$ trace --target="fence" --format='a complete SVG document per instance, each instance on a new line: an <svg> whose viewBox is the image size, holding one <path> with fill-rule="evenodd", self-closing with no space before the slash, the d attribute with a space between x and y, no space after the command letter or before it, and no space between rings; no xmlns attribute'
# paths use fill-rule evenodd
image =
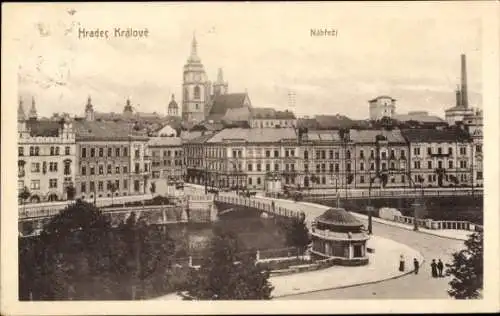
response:
<svg viewBox="0 0 500 316"><path fill-rule="evenodd" d="M462 196L483 196L483 189L457 188L444 188L434 189L424 188L423 193L421 189L376 189L372 189L369 193L368 189L357 189L339 190L337 193L334 189L321 192L317 192L304 190L300 191L300 192L304 199L311 200L319 198L327 198L332 199L337 198L337 194L341 198L349 198L353 199L358 198L362 199L371 198L391 198L396 197L400 198L405 197L421 197L422 195L426 197L439 197Z"/></svg>
<svg viewBox="0 0 500 316"><path fill-rule="evenodd" d="M219 196L215 196L215 200L221 202L230 204L250 207L254 208L277 215L287 217L299 217L300 213L294 210L279 206L276 206L271 202L236 196L217 195Z"/></svg>
<svg viewBox="0 0 500 316"><path fill-rule="evenodd" d="M428 229L438 230L445 229L461 230L476 231L482 231L483 227L479 225L466 221L435 221L431 219L417 219L418 226L427 228ZM394 221L396 222L413 225L415 218L407 216L402 216L394 215Z"/></svg>

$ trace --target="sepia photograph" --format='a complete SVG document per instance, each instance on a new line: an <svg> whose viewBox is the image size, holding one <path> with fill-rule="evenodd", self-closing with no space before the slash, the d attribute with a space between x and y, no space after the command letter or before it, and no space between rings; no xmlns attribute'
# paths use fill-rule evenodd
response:
<svg viewBox="0 0 500 316"><path fill-rule="evenodd" d="M497 2L431 2L297 3L228 2L3 4L2 35L2 315L103 314L225 314L274 312L333 313L499 311L498 184L498 29Z"/></svg>

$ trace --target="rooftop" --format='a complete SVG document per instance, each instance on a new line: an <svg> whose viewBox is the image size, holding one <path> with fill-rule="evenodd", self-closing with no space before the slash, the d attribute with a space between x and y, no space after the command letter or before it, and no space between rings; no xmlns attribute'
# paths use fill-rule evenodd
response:
<svg viewBox="0 0 500 316"><path fill-rule="evenodd" d="M392 117L397 120L402 122L409 121L416 121L426 123L444 123L445 121L439 117L434 115L430 115L426 112L422 111L418 112L410 112L406 114L397 114Z"/></svg>
<svg viewBox="0 0 500 316"><path fill-rule="evenodd" d="M247 96L247 93L232 93L230 94L225 94L216 96L214 100L213 104L210 110L210 115L224 115L228 109L235 108L240 108L244 107L244 102Z"/></svg>
<svg viewBox="0 0 500 316"><path fill-rule="evenodd" d="M399 129L394 129L390 130L380 129L356 130L351 129L349 132L350 138L353 142L358 143L373 143L378 135L381 135L385 137L389 143L405 143L405 139Z"/></svg>
<svg viewBox="0 0 500 316"><path fill-rule="evenodd" d="M244 142L258 143L262 143L277 142L284 140L289 140L291 139L296 140L296 131L292 128L271 128L253 129L235 128L230 129L225 129L219 132L212 137L208 142L212 143L221 142L225 140L240 140Z"/></svg>
<svg viewBox="0 0 500 316"><path fill-rule="evenodd" d="M130 136L138 139L148 139L145 135L134 130L132 125L124 122L106 121L97 121L75 120L73 124L77 139L112 140L124 140L129 139Z"/></svg>
<svg viewBox="0 0 500 316"><path fill-rule="evenodd" d="M470 141L470 137L467 132L459 128L452 128L443 130L433 129L402 129L402 134L408 142L457 142Z"/></svg>
<svg viewBox="0 0 500 316"><path fill-rule="evenodd" d="M395 101L397 100L389 96L385 95L380 95L382 96L379 96L371 100L368 101L370 102L374 102L380 99L391 99L391 101Z"/></svg>
<svg viewBox="0 0 500 316"><path fill-rule="evenodd" d="M182 145L182 141L180 137L151 137L148 142L148 146L152 147L171 146L180 146Z"/></svg>
<svg viewBox="0 0 500 316"><path fill-rule="evenodd" d="M330 208L321 215L315 219L316 221L324 224L331 225L349 227L355 227L357 228L362 226L362 223L355 217L344 209L342 208Z"/></svg>
<svg viewBox="0 0 500 316"><path fill-rule="evenodd" d="M26 123L27 128L30 130L30 136L35 137L59 137L59 129L62 127L60 122L56 121L46 120L27 120Z"/></svg>
<svg viewBox="0 0 500 316"><path fill-rule="evenodd" d="M325 130L322 130L318 131L309 131L308 134L308 140L313 141L320 141L318 142L325 141L336 141L340 142L341 140L339 132L336 130L331 130L329 131Z"/></svg>

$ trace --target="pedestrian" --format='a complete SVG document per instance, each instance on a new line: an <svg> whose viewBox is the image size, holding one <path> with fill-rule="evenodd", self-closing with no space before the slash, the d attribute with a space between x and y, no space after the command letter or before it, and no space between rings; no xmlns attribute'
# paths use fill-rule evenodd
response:
<svg viewBox="0 0 500 316"><path fill-rule="evenodd" d="M415 257L413 261L414 265L414 270L415 274L418 274L419 270L419 263L417 259Z"/></svg>
<svg viewBox="0 0 500 316"><path fill-rule="evenodd" d="M399 271L403 272L405 268L405 263L403 255L401 253L400 258L399 267Z"/></svg>
<svg viewBox="0 0 500 316"><path fill-rule="evenodd" d="M438 276L437 269L437 265L435 259L433 259L431 265L431 273L433 278L436 278Z"/></svg>
<svg viewBox="0 0 500 316"><path fill-rule="evenodd" d="M439 273L439 277L444 277L443 272L444 265L442 261L440 260L442 259L438 259L437 268Z"/></svg>

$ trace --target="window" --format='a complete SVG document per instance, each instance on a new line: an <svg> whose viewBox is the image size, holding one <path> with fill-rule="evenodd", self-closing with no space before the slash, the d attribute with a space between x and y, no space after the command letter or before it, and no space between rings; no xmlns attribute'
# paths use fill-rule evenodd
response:
<svg viewBox="0 0 500 316"><path fill-rule="evenodd" d="M278 150L274 150L274 157L279 157L279 151Z"/></svg>
<svg viewBox="0 0 500 316"><path fill-rule="evenodd" d="M51 156L55 155L55 152L54 147L50 147L50 154Z"/></svg>
<svg viewBox="0 0 500 316"><path fill-rule="evenodd" d="M40 150L38 146L35 146L34 149L35 150L34 154L35 156L39 156L39 150Z"/></svg>
<svg viewBox="0 0 500 316"><path fill-rule="evenodd" d="M114 186L117 191L120 189L120 181L119 180L115 180L114 185Z"/></svg>
<svg viewBox="0 0 500 316"><path fill-rule="evenodd" d="M270 171L270 164L266 164L266 171Z"/></svg>
<svg viewBox="0 0 500 316"><path fill-rule="evenodd" d="M86 184L87 183L83 182L81 184L81 193L86 193Z"/></svg>
<svg viewBox="0 0 500 316"><path fill-rule="evenodd" d="M128 181L129 180L125 179L123 181L123 187L124 189L128 189Z"/></svg>
<svg viewBox="0 0 500 316"><path fill-rule="evenodd" d="M237 157L237 153L235 149L234 151L233 149L232 154L233 157Z"/></svg>
<svg viewBox="0 0 500 316"><path fill-rule="evenodd" d="M31 156L34 156L34 149L31 145L29 148L29 153L30 151L29 155Z"/></svg>
<svg viewBox="0 0 500 316"><path fill-rule="evenodd" d="M322 184L326 184L326 178L324 175L322 178Z"/></svg>
<svg viewBox="0 0 500 316"><path fill-rule="evenodd" d="M290 154L293 158L295 155L295 153L293 149L290 151Z"/></svg>
<svg viewBox="0 0 500 316"><path fill-rule="evenodd" d="M252 185L252 177L249 177L248 180L248 184L251 185Z"/></svg>
<svg viewBox="0 0 500 316"><path fill-rule="evenodd" d="M139 163L135 163L135 167L134 171L137 175L140 171L140 167Z"/></svg>
<svg viewBox="0 0 500 316"><path fill-rule="evenodd" d="M321 152L321 159L326 159L326 152L327 151L323 150Z"/></svg>
<svg viewBox="0 0 500 316"><path fill-rule="evenodd" d="M360 164L360 170L363 171L364 171L364 164L362 161Z"/></svg>
<svg viewBox="0 0 500 316"><path fill-rule="evenodd" d="M306 151L308 150L304 151L304 159L308 159L308 151Z"/></svg>
<svg viewBox="0 0 500 316"><path fill-rule="evenodd" d="M382 164L382 170L387 170L387 166L385 162L383 163Z"/></svg>
<svg viewBox="0 0 500 316"><path fill-rule="evenodd" d="M391 150L391 154L390 158L393 159L395 159L395 152L392 148Z"/></svg>
<svg viewBox="0 0 500 316"><path fill-rule="evenodd" d="M94 181L90 181L89 186L89 192L95 192L95 183Z"/></svg>
<svg viewBox="0 0 500 316"><path fill-rule="evenodd" d="M134 180L134 191L137 192L141 189L140 188L139 180Z"/></svg>
<svg viewBox="0 0 500 316"><path fill-rule="evenodd" d="M347 150L346 154L346 158L349 159L351 158L351 154L350 150Z"/></svg>
<svg viewBox="0 0 500 316"><path fill-rule="evenodd" d="M112 188L112 183L109 179L106 184L106 188L107 190L111 190Z"/></svg>
<svg viewBox="0 0 500 316"><path fill-rule="evenodd" d="M416 156L420 155L420 148L414 148L414 155Z"/></svg>
<svg viewBox="0 0 500 316"><path fill-rule="evenodd" d="M335 153L335 159L339 159L339 153L337 150Z"/></svg>
<svg viewBox="0 0 500 316"><path fill-rule="evenodd" d="M372 162L370 165L370 170L372 170L372 172L375 168L375 164Z"/></svg>
<svg viewBox="0 0 500 316"><path fill-rule="evenodd" d="M104 149L103 148L99 148L99 157L103 157L104 155Z"/></svg>
<svg viewBox="0 0 500 316"><path fill-rule="evenodd" d="M432 148L430 147L428 147L427 150L428 155L431 155L432 153Z"/></svg>
<svg viewBox="0 0 500 316"><path fill-rule="evenodd" d="M295 170L293 162L292 164L290 164L291 171L294 171Z"/></svg>
<svg viewBox="0 0 500 316"><path fill-rule="evenodd" d="M420 169L420 165L421 167L420 161L415 161L414 164L414 168L416 169Z"/></svg>
<svg viewBox="0 0 500 316"><path fill-rule="evenodd" d="M432 176L433 175L428 175L428 182L433 182L432 179L433 179Z"/></svg>
<svg viewBox="0 0 500 316"><path fill-rule="evenodd" d="M476 145L475 148L476 153L482 153L482 145Z"/></svg>
<svg viewBox="0 0 500 316"><path fill-rule="evenodd" d="M115 156L118 157L120 156L120 148L115 148Z"/></svg>
<svg viewBox="0 0 500 316"><path fill-rule="evenodd" d="M248 168L247 166L248 171L252 171L253 165L252 164L248 164Z"/></svg>
<svg viewBox="0 0 500 316"><path fill-rule="evenodd" d="M391 170L395 170L395 163L393 162L391 162L390 165Z"/></svg>
<svg viewBox="0 0 500 316"><path fill-rule="evenodd" d="M98 181L98 191L103 191L104 188L103 181Z"/></svg>
<svg viewBox="0 0 500 316"><path fill-rule="evenodd" d="M406 151L402 150L400 152L400 157L403 159L405 159L405 152Z"/></svg>
<svg viewBox="0 0 500 316"><path fill-rule="evenodd" d="M438 168L441 169L442 167L442 161L438 161Z"/></svg>
<svg viewBox="0 0 500 316"><path fill-rule="evenodd" d="M460 161L460 168L464 168L463 169L467 168L467 161Z"/></svg>
<svg viewBox="0 0 500 316"><path fill-rule="evenodd" d="M99 175L103 175L104 173L104 167L103 165L99 165L98 168Z"/></svg>
<svg viewBox="0 0 500 316"><path fill-rule="evenodd" d="M316 159L319 160L321 156L321 152L318 150L316 150Z"/></svg>
<svg viewBox="0 0 500 316"><path fill-rule="evenodd" d="M268 150L267 149L265 153L266 157L270 157L270 151Z"/></svg>
<svg viewBox="0 0 500 316"><path fill-rule="evenodd" d="M381 157L382 159L386 159L387 157L387 153L384 151L381 152Z"/></svg>
<svg viewBox="0 0 500 316"><path fill-rule="evenodd" d="M304 171L307 172L309 171L308 164L304 164Z"/></svg>
<svg viewBox="0 0 500 316"><path fill-rule="evenodd" d="M86 148L82 148L81 155L82 158L86 158Z"/></svg>
<svg viewBox="0 0 500 316"><path fill-rule="evenodd" d="M261 183L261 178L259 177L257 177L257 184L260 185Z"/></svg>
<svg viewBox="0 0 500 316"><path fill-rule="evenodd" d="M69 161L65 161L64 164L64 175L69 175L71 174L70 163ZM56 168L57 170L57 166L56 164Z"/></svg>
<svg viewBox="0 0 500 316"><path fill-rule="evenodd" d="M329 153L329 159L333 159L333 150L330 150Z"/></svg>
<svg viewBox="0 0 500 316"><path fill-rule="evenodd" d="M55 147L55 155L59 155L60 153L60 149L57 145L57 147Z"/></svg>
<svg viewBox="0 0 500 316"><path fill-rule="evenodd" d="M139 149L136 149L134 155L136 159L140 158L140 153Z"/></svg>
<svg viewBox="0 0 500 316"><path fill-rule="evenodd" d="M279 164L276 163L274 166L274 169L275 171L279 171Z"/></svg>
<svg viewBox="0 0 500 316"><path fill-rule="evenodd" d="M440 147L438 147L438 154L441 155L442 153L442 148Z"/></svg>
<svg viewBox="0 0 500 316"><path fill-rule="evenodd" d="M96 167L92 166L90 168L90 175L94 175L95 173L95 168Z"/></svg>
<svg viewBox="0 0 500 316"><path fill-rule="evenodd" d="M370 158L373 159L375 158L374 151L372 148L370 151Z"/></svg>
<svg viewBox="0 0 500 316"><path fill-rule="evenodd" d="M49 179L49 188L57 188L57 179Z"/></svg>
<svg viewBox="0 0 500 316"><path fill-rule="evenodd" d="M320 171L320 166L318 163L316 166L316 172L319 173Z"/></svg>
<svg viewBox="0 0 500 316"><path fill-rule="evenodd" d="M198 100L199 98L200 100L200 88L199 86L195 86L194 89L194 99Z"/></svg>
<svg viewBox="0 0 500 316"><path fill-rule="evenodd" d="M454 148L450 147L448 149L448 154L451 155L452 155L453 151L453 149Z"/></svg>
<svg viewBox="0 0 500 316"><path fill-rule="evenodd" d="M95 157L95 148L91 148L90 152L90 156L93 157Z"/></svg>
<svg viewBox="0 0 500 316"><path fill-rule="evenodd" d="M360 183L364 183L365 182L364 177L365 176L360 176Z"/></svg>
<svg viewBox="0 0 500 316"><path fill-rule="evenodd" d="M427 166L428 164L427 169L432 169L432 161L428 161L427 164Z"/></svg>
<svg viewBox="0 0 500 316"><path fill-rule="evenodd" d="M82 175L86 175L86 166L82 166L81 169L81 173Z"/></svg>
<svg viewBox="0 0 500 316"><path fill-rule="evenodd" d="M460 147L460 155L466 155L466 147Z"/></svg>
<svg viewBox="0 0 500 316"><path fill-rule="evenodd" d="M477 180L482 180L483 178L483 173L482 171L478 171L477 170L476 175Z"/></svg>
<svg viewBox="0 0 500 316"><path fill-rule="evenodd" d="M107 152L107 156L110 157L112 156L112 148L108 148Z"/></svg>
<svg viewBox="0 0 500 316"><path fill-rule="evenodd" d="M24 156L24 148L22 147L18 147L18 156Z"/></svg>
<svg viewBox="0 0 500 316"><path fill-rule="evenodd" d="M360 150L360 158L363 159L364 157L364 151L362 150Z"/></svg>
<svg viewBox="0 0 500 316"><path fill-rule="evenodd" d="M111 164L108 164L107 167L107 173L110 174L112 173L112 168Z"/></svg>
<svg viewBox="0 0 500 316"><path fill-rule="evenodd" d="M31 172L35 173L40 172L40 163L32 163L31 166Z"/></svg>
<svg viewBox="0 0 500 316"><path fill-rule="evenodd" d="M261 171L261 165L259 162L257 165L257 171Z"/></svg>
<svg viewBox="0 0 500 316"><path fill-rule="evenodd" d="M144 165L144 172L148 172L148 165L146 162ZM176 161L177 163L177 160Z"/></svg>
<svg viewBox="0 0 500 316"><path fill-rule="evenodd" d="M128 156L128 148L123 148L123 156L126 157Z"/></svg>
<svg viewBox="0 0 500 316"><path fill-rule="evenodd" d="M67 146L65 148L65 155L70 155L70 148L71 147Z"/></svg>
<svg viewBox="0 0 500 316"><path fill-rule="evenodd" d="M115 173L118 174L120 173L120 168L121 167L117 166L115 168Z"/></svg>
<svg viewBox="0 0 500 316"><path fill-rule="evenodd" d="M337 162L335 165L335 172L338 173L339 171L339 165Z"/></svg>
<svg viewBox="0 0 500 316"><path fill-rule="evenodd" d="M453 168L453 162L454 161L450 160L448 162L448 168L451 169Z"/></svg>
<svg viewBox="0 0 500 316"><path fill-rule="evenodd" d="M40 189L40 180L33 180L32 179L31 184L30 188L33 190L37 190Z"/></svg>
<svg viewBox="0 0 500 316"><path fill-rule="evenodd" d="M401 182L404 183L405 183L405 175L401 175Z"/></svg>
<svg viewBox="0 0 500 316"><path fill-rule="evenodd" d="M349 173L351 170L351 164L349 163L347 163L346 168L346 169Z"/></svg>
<svg viewBox="0 0 500 316"><path fill-rule="evenodd" d="M332 173L333 173L334 168L333 165L334 164L329 164L329 172Z"/></svg>

